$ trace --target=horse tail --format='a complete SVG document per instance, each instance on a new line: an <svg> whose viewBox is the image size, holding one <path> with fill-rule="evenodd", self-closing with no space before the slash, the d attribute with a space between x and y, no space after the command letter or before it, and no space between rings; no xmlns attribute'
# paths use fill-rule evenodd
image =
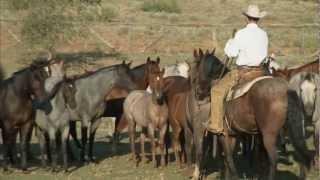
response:
<svg viewBox="0 0 320 180"><path fill-rule="evenodd" d="M310 168L311 163L311 157L309 153L307 148L303 130L303 125L304 115L302 109L300 100L297 94L294 90L289 90L288 93L288 108L287 121L287 125L289 132L289 137L291 142L296 150L297 160L308 168Z"/></svg>
<svg viewBox="0 0 320 180"><path fill-rule="evenodd" d="M0 83L3 79L4 81L5 75L4 70L2 65L0 62Z"/></svg>

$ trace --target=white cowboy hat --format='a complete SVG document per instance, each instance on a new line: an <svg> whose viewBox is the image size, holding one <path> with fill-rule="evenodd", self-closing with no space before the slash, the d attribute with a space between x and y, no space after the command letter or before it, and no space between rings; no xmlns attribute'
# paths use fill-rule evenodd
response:
<svg viewBox="0 0 320 180"><path fill-rule="evenodd" d="M249 17L258 18L262 18L266 16L267 14L267 12L263 11L260 12L260 10L258 6L256 5L249 5L247 11L242 13L244 14L244 15Z"/></svg>

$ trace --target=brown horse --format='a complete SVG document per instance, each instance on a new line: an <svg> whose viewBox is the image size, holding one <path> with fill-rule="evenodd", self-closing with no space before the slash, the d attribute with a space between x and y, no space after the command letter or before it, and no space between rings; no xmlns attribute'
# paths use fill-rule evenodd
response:
<svg viewBox="0 0 320 180"><path fill-rule="evenodd" d="M171 76L164 79L164 83L166 88L165 95L169 110L169 123L172 129L172 146L175 153L175 159L180 167L185 160L185 154L183 140L184 142L183 130L183 126L185 122L186 118L185 110L186 98L188 91L190 91L190 85L189 80L183 77L179 76Z"/></svg>
<svg viewBox="0 0 320 180"><path fill-rule="evenodd" d="M286 122L287 117L288 118L287 125L289 129L291 139L298 155L300 157L299 161L304 169L310 165L310 157L307 153L306 144L304 140L302 123L303 115L296 92L289 90L288 83L284 80L280 78L268 78L255 83L249 91L244 95L236 99L230 101L226 103L225 108L224 134L218 137L222 146L225 158L224 157L225 171L225 179L237 179L237 171L234 164L233 157L234 150L236 143L237 137L244 135L260 134L266 154L268 158L267 162L269 163L267 179L274 179L276 170L277 157L276 146L276 141L280 131ZM203 90L199 91L202 82L210 84L212 80L208 74L205 74L206 65L201 65L206 62L205 60L208 56L199 56L200 64L193 67L192 68L191 82L193 82L191 97L190 99L196 102L201 100L202 95L198 93L208 94L210 93ZM205 106L198 103L198 107ZM191 105L197 103L190 103ZM197 176L199 173L195 173Z"/></svg>
<svg viewBox="0 0 320 180"><path fill-rule="evenodd" d="M191 90L191 86L190 79L186 79L186 78L175 76L165 78L165 83L166 89L165 93L169 109L169 123L172 129L172 144L175 154L175 159L180 167L181 167L183 161L187 159L189 166L191 162L191 156L189 152L186 158L186 149L188 153L192 147L188 146L189 147L184 148L184 143L186 139L184 135L185 131L185 126L187 117L186 110L187 97L189 96ZM211 52L207 51L205 55L209 57L205 59L204 68L205 74L207 74L209 78L215 79L219 78L224 69L223 63L215 56L214 57L215 49ZM210 83L203 83L203 86L198 89L200 90L210 89ZM187 141L190 142L190 139L196 139L195 141L200 143L197 139L202 138L195 135L194 133L194 137L187 136ZM190 130L189 126L186 130L194 132L199 129L194 126ZM199 53L204 56L204 54L200 48ZM196 157L197 164L200 160L200 158ZM195 56L199 56L196 53L195 51ZM201 95L206 97L206 94ZM205 79L205 77L202 78Z"/></svg>
<svg viewBox="0 0 320 180"><path fill-rule="evenodd" d="M21 168L26 171L27 167L27 151L29 142L31 135L35 113L34 106L43 106L51 92L46 92L45 87L45 81L49 76L48 72L49 62L45 60L38 60L40 61L35 61L28 67L16 72L9 78L1 82L0 89L0 107L1 111L0 116L0 127L2 130L2 134L5 151L4 160L4 167L6 170L9 157L13 164L14 158L14 148L17 134L20 133L21 159Z"/></svg>
<svg viewBox="0 0 320 180"><path fill-rule="evenodd" d="M319 75L319 68L320 70L319 63L319 59L316 60L301 66L294 68L286 69L280 70L282 69L276 70L273 69L273 76L277 77L281 77L287 80L288 80L296 74L300 73L301 72L307 72L318 73Z"/></svg>
<svg viewBox="0 0 320 180"><path fill-rule="evenodd" d="M141 145L141 154L142 161L145 161L145 154L144 145L145 135L146 129L151 140L152 154L152 160L154 167L157 167L156 156L155 158L156 150L156 143L154 137L154 131L159 128L160 134L159 141L161 153L161 166L164 167L165 165L165 158L164 153L165 149L165 145L164 141L167 128L168 108L165 102L163 93L164 87L163 79L164 69L159 72L152 72L148 71L148 81L152 92L151 94L146 91L140 90L132 91L124 101L124 114L129 124L129 131L131 148L133 159L136 163L137 166L138 164L135 151L135 134L136 124L142 127L142 131L140 139Z"/></svg>

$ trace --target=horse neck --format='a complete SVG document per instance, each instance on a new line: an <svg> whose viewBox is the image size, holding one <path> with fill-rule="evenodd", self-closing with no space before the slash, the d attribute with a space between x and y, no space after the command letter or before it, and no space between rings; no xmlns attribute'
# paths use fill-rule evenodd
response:
<svg viewBox="0 0 320 180"><path fill-rule="evenodd" d="M57 112L57 111L59 112L63 112L65 110L66 106L65 107L66 101L63 94L63 90L62 86L63 86L61 82L59 85L56 86L59 86L56 93L52 99L51 98L51 103L53 107L53 110Z"/></svg>
<svg viewBox="0 0 320 180"><path fill-rule="evenodd" d="M143 90L147 88L148 84L148 82L146 77L145 66L147 65L143 64L145 65L141 65L132 69L131 72L133 81L138 87L138 89L143 89Z"/></svg>
<svg viewBox="0 0 320 180"><path fill-rule="evenodd" d="M75 93L79 96L82 96L82 92L91 90L95 92L95 95L103 98L108 92L107 91L111 90L111 89L115 83L115 82L118 77L118 75L115 71L117 70L115 69L107 69L105 70L99 71L87 77L79 79L75 81L75 85L77 88L77 93Z"/></svg>
<svg viewBox="0 0 320 180"><path fill-rule="evenodd" d="M13 76L13 85L17 96L25 97L29 98L32 92L30 82L31 84L31 74L30 70L26 69L25 71L20 73Z"/></svg>

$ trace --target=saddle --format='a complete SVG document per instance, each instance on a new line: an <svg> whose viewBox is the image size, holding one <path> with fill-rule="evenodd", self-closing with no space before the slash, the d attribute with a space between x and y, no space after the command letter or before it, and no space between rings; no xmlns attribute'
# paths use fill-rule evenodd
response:
<svg viewBox="0 0 320 180"><path fill-rule="evenodd" d="M230 101L231 100L236 99L246 94L251 88L254 84L264 79L271 78L273 77L264 75L266 74L262 67L248 67L244 66L246 67L239 67L238 70L238 83L229 90L226 96L226 101Z"/></svg>

